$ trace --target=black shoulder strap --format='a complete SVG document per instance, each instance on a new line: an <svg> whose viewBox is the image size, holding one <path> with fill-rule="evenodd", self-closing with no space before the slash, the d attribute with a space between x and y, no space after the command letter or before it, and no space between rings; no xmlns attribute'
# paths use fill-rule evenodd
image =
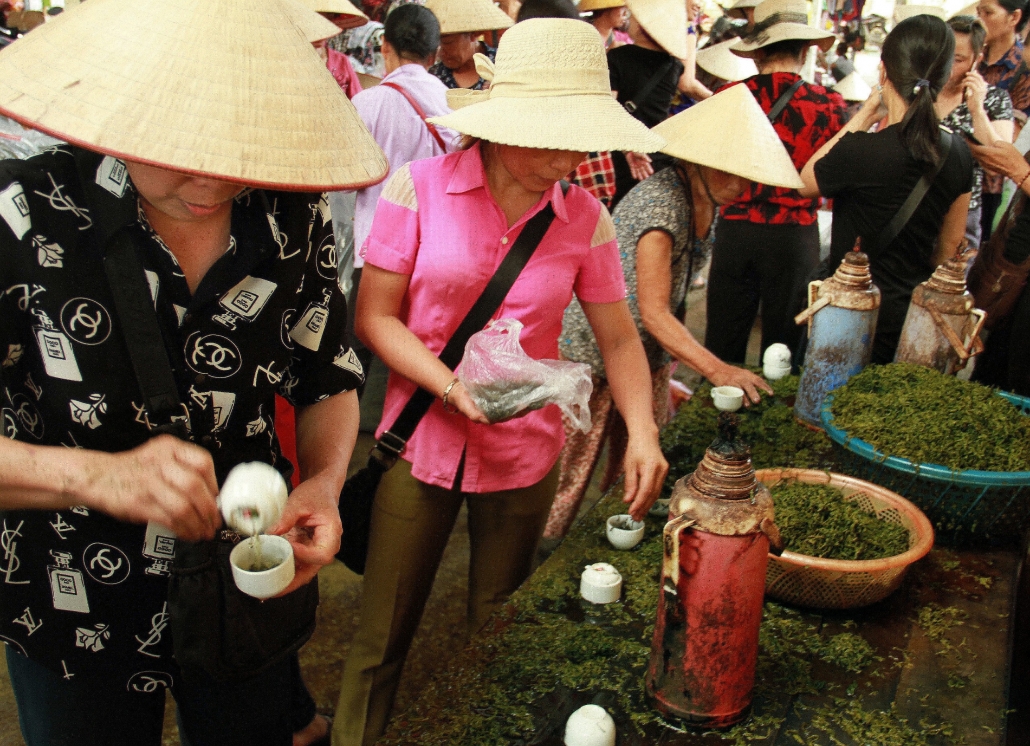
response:
<svg viewBox="0 0 1030 746"><path fill-rule="evenodd" d="M469 338L484 327L498 309L521 272L541 242L555 217L552 205L548 204L527 222L510 250L501 262L491 279L458 327L438 357L452 371L460 362ZM412 396L394 422L381 436L376 446L389 457L396 457L402 452L407 441L436 398L434 394L419 387ZM564 180L561 184L563 194L567 193L569 186Z"/></svg>
<svg viewBox="0 0 1030 746"><path fill-rule="evenodd" d="M623 106L628 113L634 114L647 98L661 80L673 67L676 61L675 58L671 58L661 67L660 67L633 99L624 103Z"/></svg>
<svg viewBox="0 0 1030 746"><path fill-rule="evenodd" d="M774 122L788 105L803 83L804 79L800 78L780 96L769 111L767 116L770 123Z"/></svg>
<svg viewBox="0 0 1030 746"><path fill-rule="evenodd" d="M952 144L952 135L948 132L942 130L942 148L940 156L936 164L931 171L923 174L899 210L878 237L876 244L877 250L886 248L895 240L912 216L932 184L942 169L949 155Z"/></svg>
<svg viewBox="0 0 1030 746"><path fill-rule="evenodd" d="M180 416L183 411L169 358L165 346L146 275L137 255L134 243L127 230L121 230L113 236L106 246L104 257L104 265L119 320L135 374L144 399L144 404L151 429L156 432L170 432L180 437L185 437L185 429Z"/></svg>

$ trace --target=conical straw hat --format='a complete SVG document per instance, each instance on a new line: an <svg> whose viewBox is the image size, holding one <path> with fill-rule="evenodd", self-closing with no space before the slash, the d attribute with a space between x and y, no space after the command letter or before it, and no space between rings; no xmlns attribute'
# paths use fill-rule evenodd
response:
<svg viewBox="0 0 1030 746"><path fill-rule="evenodd" d="M977 10L978 2L975 2L961 7L948 15L948 20L956 17L965 16L977 17Z"/></svg>
<svg viewBox="0 0 1030 746"><path fill-rule="evenodd" d="M755 24L746 36L731 47L731 51L741 56L752 56L755 51L763 47L785 40L808 40L814 42L824 51L833 45L835 34L808 25L808 8L805 0L765 0L755 7Z"/></svg>
<svg viewBox="0 0 1030 746"><path fill-rule="evenodd" d="M513 25L513 20L490 0L427 0L425 6L433 12L439 22L441 34L470 33L491 30L507 29Z"/></svg>
<svg viewBox="0 0 1030 746"><path fill-rule="evenodd" d="M281 0L294 21L307 41L313 43L334 37L340 33L341 29L300 0Z"/></svg>
<svg viewBox="0 0 1030 746"><path fill-rule="evenodd" d="M729 50L738 40L734 38L697 51L696 60L697 66L720 79L728 81L738 81L758 74L757 67L751 59L738 56Z"/></svg>
<svg viewBox="0 0 1030 746"><path fill-rule="evenodd" d="M249 185L309 191L357 188L379 182L388 170L387 160L281 0L91 0L70 10L0 51L0 112L28 126L89 149L181 171L211 176Z"/></svg>
<svg viewBox="0 0 1030 746"><path fill-rule="evenodd" d="M942 7L930 5L896 5L894 15L895 24L912 17L924 14L934 16L946 21L946 14Z"/></svg>
<svg viewBox="0 0 1030 746"><path fill-rule="evenodd" d="M451 90L447 99L456 112L428 120L468 135L508 145L587 152L609 150L654 152L661 148L665 141L627 113L611 95L608 69L602 38L591 25L578 20L543 18L526 20L515 25L502 36L494 65L483 54L476 55L476 67L482 77L493 82L487 91Z"/></svg>
<svg viewBox="0 0 1030 746"><path fill-rule="evenodd" d="M846 76L832 88L839 93L846 101L859 102L864 102L870 95L872 91L870 86L866 82L857 72L852 72Z"/></svg>
<svg viewBox="0 0 1030 746"><path fill-rule="evenodd" d="M626 0L581 0L576 8L582 13L613 8L624 7L626 4Z"/></svg>
<svg viewBox="0 0 1030 746"><path fill-rule="evenodd" d="M648 35L669 54L681 60L687 56L687 16L685 0L627 0L626 4L632 15Z"/></svg>
<svg viewBox="0 0 1030 746"><path fill-rule="evenodd" d="M735 85L656 125L652 131L664 137L669 142L661 151L679 159L731 173L762 184L799 189L803 183L783 144L749 89L744 85Z"/></svg>
<svg viewBox="0 0 1030 746"><path fill-rule="evenodd" d="M356 6L348 0L301 0L312 10L321 13L343 14L362 18L367 22L369 17Z"/></svg>

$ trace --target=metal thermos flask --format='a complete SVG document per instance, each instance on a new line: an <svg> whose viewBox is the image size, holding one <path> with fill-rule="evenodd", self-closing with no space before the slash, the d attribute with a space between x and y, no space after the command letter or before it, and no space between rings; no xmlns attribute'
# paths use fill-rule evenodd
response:
<svg viewBox="0 0 1030 746"><path fill-rule="evenodd" d="M773 502L767 487L756 481L748 446L736 437L736 417L727 413L720 414L720 437L711 445L694 473L677 481L670 504L670 519L664 530L664 559L657 617L645 687L661 714L705 728L727 728L748 716L752 700L769 548L781 550L779 533L774 524Z"/></svg>
<svg viewBox="0 0 1030 746"><path fill-rule="evenodd" d="M832 277L824 281L814 281L809 284L809 307L795 318L796 324L809 323L809 339L794 409L796 418L811 426L821 428L820 410L826 394L845 383L870 362L881 292L872 282L868 256L856 248L848 253Z"/></svg>
<svg viewBox="0 0 1030 746"><path fill-rule="evenodd" d="M940 371L945 374L952 374L964 367L969 358L980 350L979 336L987 314L974 306L974 299L967 289L965 279L965 270L968 262L966 254L960 254L940 265L929 279L917 286L913 293L895 356L895 362L909 362Z"/></svg>

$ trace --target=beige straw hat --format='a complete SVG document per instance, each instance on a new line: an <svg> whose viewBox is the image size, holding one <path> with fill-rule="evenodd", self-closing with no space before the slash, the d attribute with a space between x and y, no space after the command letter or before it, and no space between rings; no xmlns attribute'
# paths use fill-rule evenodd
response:
<svg viewBox="0 0 1030 746"><path fill-rule="evenodd" d="M356 6L348 0L302 0L310 9L320 13L335 14L341 14L360 17L367 22L369 17Z"/></svg>
<svg viewBox="0 0 1030 746"><path fill-rule="evenodd" d="M439 22L441 35L449 34L478 32L492 30L507 29L513 25L513 20L490 0L427 0L424 5L433 12Z"/></svg>
<svg viewBox="0 0 1030 746"><path fill-rule="evenodd" d="M934 16L946 21L946 13L942 7L931 5L896 5L894 15L895 24L915 16L924 14Z"/></svg>
<svg viewBox="0 0 1030 746"><path fill-rule="evenodd" d="M485 55L476 54L476 67L482 77L493 82L487 91L448 90L448 102L456 112L428 120L467 135L507 145L587 152L608 150L654 152L663 147L664 141L627 113L611 95L608 69L602 39L591 25L578 20L546 18L526 20L515 25L501 37L494 66Z"/></svg>
<svg viewBox="0 0 1030 746"><path fill-rule="evenodd" d="M669 54L681 60L687 56L687 16L685 0L626 0L626 4L632 15L648 35Z"/></svg>
<svg viewBox="0 0 1030 746"><path fill-rule="evenodd" d="M313 43L334 37L340 33L341 29L300 0L281 0L290 15L307 41Z"/></svg>
<svg viewBox="0 0 1030 746"><path fill-rule="evenodd" d="M389 163L281 0L92 0L67 11L0 52L0 112L26 125L88 149L185 172L211 176L249 185L309 191L357 188L377 183L386 175Z"/></svg>
<svg viewBox="0 0 1030 746"><path fill-rule="evenodd" d="M948 14L948 20L956 17L965 16L977 17L977 12L978 2L975 2L961 7L954 12Z"/></svg>
<svg viewBox="0 0 1030 746"><path fill-rule="evenodd" d="M757 74L758 70L754 62L749 58L738 56L730 51L730 47L737 43L735 38L698 50L696 57L696 65L702 69L720 79L728 81L739 81Z"/></svg>
<svg viewBox="0 0 1030 746"><path fill-rule="evenodd" d="M834 86L833 90L840 94L846 101L857 102L863 102L870 96L872 89L860 75L856 71L849 74Z"/></svg>
<svg viewBox="0 0 1030 746"><path fill-rule="evenodd" d="M626 6L626 0L581 0L576 8L582 13L621 7Z"/></svg>
<svg viewBox="0 0 1030 746"><path fill-rule="evenodd" d="M652 129L669 142L661 151L679 159L731 173L762 184L799 189L803 183L782 142L749 89L744 85L734 85L696 105L660 123Z"/></svg>
<svg viewBox="0 0 1030 746"><path fill-rule="evenodd" d="M731 47L731 51L741 56L752 56L756 50L780 41L793 40L808 40L814 42L824 51L833 45L835 34L808 25L808 10L806 0L765 0L755 7L755 24L749 34Z"/></svg>

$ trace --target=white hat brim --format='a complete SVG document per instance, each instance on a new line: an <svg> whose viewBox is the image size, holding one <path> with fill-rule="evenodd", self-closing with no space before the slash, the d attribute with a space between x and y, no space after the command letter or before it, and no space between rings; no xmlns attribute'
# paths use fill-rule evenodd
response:
<svg viewBox="0 0 1030 746"><path fill-rule="evenodd" d="M793 40L810 41L816 44L825 52L832 45L836 37L833 33L822 31L806 24L784 22L775 24L757 38L751 41L743 39L738 40L729 50L735 54L745 57L752 57L756 51L762 48L781 41Z"/></svg>
<svg viewBox="0 0 1030 746"><path fill-rule="evenodd" d="M429 119L434 124L445 126L463 134L498 143L522 147L554 149L578 152L589 152L611 150L647 153L659 151L665 144L664 138L655 134L630 115L609 95L600 94L542 97L491 97L485 92L480 96L466 96L475 102L446 115Z"/></svg>

